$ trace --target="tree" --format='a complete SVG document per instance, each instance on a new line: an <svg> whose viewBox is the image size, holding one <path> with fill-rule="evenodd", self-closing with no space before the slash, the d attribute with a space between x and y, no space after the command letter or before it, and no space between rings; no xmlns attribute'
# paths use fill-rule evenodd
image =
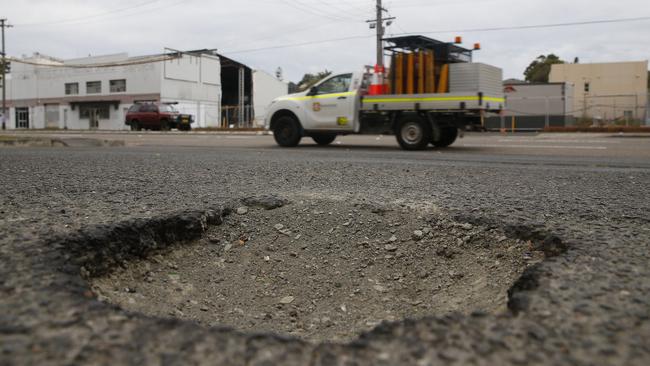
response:
<svg viewBox="0 0 650 366"><path fill-rule="evenodd" d="M551 65L556 64L562 64L566 63L557 56L553 54L546 55L548 56L541 55L536 59L528 66L524 72L525 80L531 82L548 82L551 69Z"/></svg>
<svg viewBox="0 0 650 366"><path fill-rule="evenodd" d="M298 91L302 91L306 90L323 79L331 75L332 71L325 70L314 74L308 73L304 75L302 79L297 84Z"/></svg>

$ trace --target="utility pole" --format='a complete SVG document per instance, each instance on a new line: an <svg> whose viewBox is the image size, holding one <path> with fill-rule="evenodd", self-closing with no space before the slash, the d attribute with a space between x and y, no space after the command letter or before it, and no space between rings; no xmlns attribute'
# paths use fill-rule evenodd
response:
<svg viewBox="0 0 650 366"><path fill-rule="evenodd" d="M383 52L383 40L384 32L383 17L383 13L385 10L382 6L382 0L377 0L376 11L376 20L377 24L376 28L377 36L377 60L376 64L380 67L384 67Z"/></svg>
<svg viewBox="0 0 650 366"><path fill-rule="evenodd" d="M391 17L385 18L382 14L388 10L382 7L382 0L377 0L376 9L376 18L372 20L368 20L367 23L370 23L370 27L376 29L377 55L377 60L376 65L382 70L384 66L383 49L383 38L385 33L385 29L384 22L387 22L386 25L390 25L395 18Z"/></svg>
<svg viewBox="0 0 650 366"><path fill-rule="evenodd" d="M6 130L6 126L5 122L7 118L6 109L6 87L7 83L6 78L6 62L5 39L5 28L9 28L13 26L7 24L7 19L0 19L1 37L2 45L2 81L2 130Z"/></svg>

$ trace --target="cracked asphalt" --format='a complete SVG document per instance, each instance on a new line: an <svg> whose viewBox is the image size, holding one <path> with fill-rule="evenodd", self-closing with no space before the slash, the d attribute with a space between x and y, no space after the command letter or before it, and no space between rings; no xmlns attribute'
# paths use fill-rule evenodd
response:
<svg viewBox="0 0 650 366"><path fill-rule="evenodd" d="M127 142L125 147L0 148L0 365L152 364L349 365L441 364L448 365L641 365L650 364L650 202L647 191L650 184L650 138L582 135L546 135L503 138L497 135L471 135L450 149L413 152L397 151L394 141L379 144L374 136L341 138L342 144L324 148L308 145L288 150L275 147L269 135L227 139L206 135L193 145L193 135L139 136L124 134L110 137ZM537 232L553 233L569 246L569 250L528 270L510 289L510 310L502 314L446 315L386 322L347 344L317 344L271 334L252 334L221 327L203 327L191 322L138 315L97 301L84 278L81 263L98 263L121 250L119 245L151 245L199 238L207 223L217 223L232 199L271 193L291 200L305 196L351 200L368 200L407 207L435 207L456 220L509 229L513 236L534 237ZM158 241L144 242L140 232L150 232ZM109 257L117 263L125 258Z"/></svg>

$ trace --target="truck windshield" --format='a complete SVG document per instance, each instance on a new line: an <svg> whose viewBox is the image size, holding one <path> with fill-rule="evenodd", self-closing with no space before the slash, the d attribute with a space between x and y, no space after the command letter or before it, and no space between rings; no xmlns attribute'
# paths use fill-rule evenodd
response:
<svg viewBox="0 0 650 366"><path fill-rule="evenodd" d="M172 106L167 104L161 104L159 107L160 112L175 113L178 111Z"/></svg>

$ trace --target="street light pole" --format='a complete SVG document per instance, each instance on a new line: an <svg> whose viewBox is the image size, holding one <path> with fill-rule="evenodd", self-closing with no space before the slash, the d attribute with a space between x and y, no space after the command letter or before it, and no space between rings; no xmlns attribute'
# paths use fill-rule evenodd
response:
<svg viewBox="0 0 650 366"><path fill-rule="evenodd" d="M6 24L7 19L0 19L1 36L2 56L2 118L2 130L6 130L6 124L5 122L7 118L6 109L6 87L7 83L6 78L6 62L5 39L5 28L9 28L13 26Z"/></svg>

